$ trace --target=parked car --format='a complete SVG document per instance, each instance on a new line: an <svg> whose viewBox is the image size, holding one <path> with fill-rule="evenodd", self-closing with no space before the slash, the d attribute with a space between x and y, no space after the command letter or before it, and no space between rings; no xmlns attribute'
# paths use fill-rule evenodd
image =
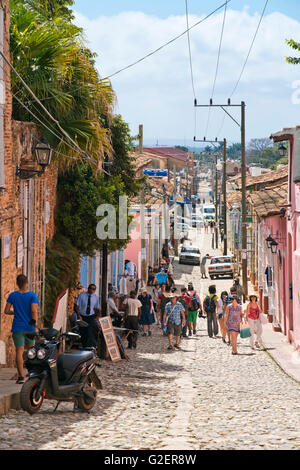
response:
<svg viewBox="0 0 300 470"><path fill-rule="evenodd" d="M186 246L184 245L180 253L179 260L179 264L185 264L200 265L201 258L201 254L199 248L190 245Z"/></svg>
<svg viewBox="0 0 300 470"><path fill-rule="evenodd" d="M208 273L211 279L218 279L219 277L223 277L228 276L233 279L234 275L234 260L233 256L219 256L211 259L211 262L208 268Z"/></svg>

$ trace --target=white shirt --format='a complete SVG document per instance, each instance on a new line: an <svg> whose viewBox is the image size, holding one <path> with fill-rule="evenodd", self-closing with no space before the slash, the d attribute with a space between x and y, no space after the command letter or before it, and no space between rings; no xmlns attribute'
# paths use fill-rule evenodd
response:
<svg viewBox="0 0 300 470"><path fill-rule="evenodd" d="M117 310L118 310L116 306L115 302L113 298L108 298L108 301L107 301L109 309L109 314L110 314L116 311Z"/></svg>
<svg viewBox="0 0 300 470"><path fill-rule="evenodd" d="M142 307L142 303L137 299L127 298L129 299L125 299L124 304L127 305L128 305L128 316L138 316L139 314L139 308Z"/></svg>
<svg viewBox="0 0 300 470"><path fill-rule="evenodd" d="M219 314L223 314L223 311L224 303L222 299L220 299L218 300L218 304L217 313Z"/></svg>
<svg viewBox="0 0 300 470"><path fill-rule="evenodd" d="M127 270L130 277L134 277L135 276L136 268L135 264L131 261L125 266L127 266Z"/></svg>

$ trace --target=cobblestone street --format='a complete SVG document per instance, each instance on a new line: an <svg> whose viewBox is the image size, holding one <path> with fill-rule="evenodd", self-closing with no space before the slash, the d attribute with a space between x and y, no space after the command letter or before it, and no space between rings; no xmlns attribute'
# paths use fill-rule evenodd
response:
<svg viewBox="0 0 300 470"><path fill-rule="evenodd" d="M46 402L38 415L31 417L23 412L10 413L0 420L0 449L300 449L300 386L283 373L264 351L251 351L248 340L238 340L239 356L232 356L230 348L222 343L221 339L209 339L206 332L206 320L199 320L197 337L181 341L182 351L167 351L167 341L156 326L152 337L139 337L138 350L129 351L130 361L113 364L107 361L100 370L104 388L99 394L97 405L90 414L73 413L71 404L61 404L56 414L52 413L55 404ZM206 280L200 282L199 268L175 265L175 277L178 285L185 284L192 279L202 299L210 282ZM232 280L218 280L217 285L218 293L231 285ZM202 251L209 251L210 235L205 235Z"/></svg>

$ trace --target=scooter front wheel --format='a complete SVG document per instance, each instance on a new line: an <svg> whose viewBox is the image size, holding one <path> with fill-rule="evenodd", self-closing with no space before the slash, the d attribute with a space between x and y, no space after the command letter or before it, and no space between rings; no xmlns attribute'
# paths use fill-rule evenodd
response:
<svg viewBox="0 0 300 470"><path fill-rule="evenodd" d="M42 405L44 399L44 395L43 393L38 396L38 393L40 385L40 379L34 378L26 381L22 387L20 394L20 402L22 409L30 414L34 414L38 412Z"/></svg>

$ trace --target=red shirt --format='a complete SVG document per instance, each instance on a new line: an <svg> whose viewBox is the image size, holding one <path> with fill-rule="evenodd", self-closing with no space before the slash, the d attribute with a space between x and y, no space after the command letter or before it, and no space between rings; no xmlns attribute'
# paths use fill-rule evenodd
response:
<svg viewBox="0 0 300 470"><path fill-rule="evenodd" d="M260 311L258 306L256 307L254 307L250 306L248 318L252 319L253 320L258 320L259 318Z"/></svg>

